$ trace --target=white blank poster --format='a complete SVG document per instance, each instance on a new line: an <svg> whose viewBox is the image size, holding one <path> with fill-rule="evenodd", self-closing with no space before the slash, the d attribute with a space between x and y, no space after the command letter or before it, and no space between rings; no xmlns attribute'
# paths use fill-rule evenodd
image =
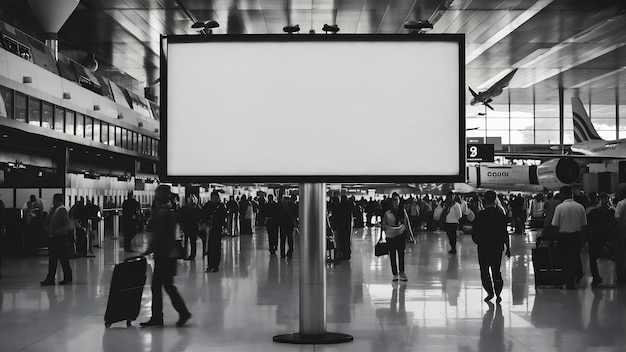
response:
<svg viewBox="0 0 626 352"><path fill-rule="evenodd" d="M455 41L275 41L167 42L166 120L166 174L173 177L247 176L253 178L259 176L331 176L380 177L437 175L452 176L460 174L464 137L459 110L461 81L459 43Z"/></svg>

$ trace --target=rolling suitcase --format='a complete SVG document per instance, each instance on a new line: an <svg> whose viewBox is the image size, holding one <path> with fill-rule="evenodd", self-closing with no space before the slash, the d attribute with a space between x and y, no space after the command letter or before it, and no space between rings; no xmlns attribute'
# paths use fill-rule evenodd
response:
<svg viewBox="0 0 626 352"><path fill-rule="evenodd" d="M565 285L564 262L561 254L556 246L556 241L547 240L540 238L537 239L537 248L532 248L532 257L535 279L535 287L544 286L560 286Z"/></svg>
<svg viewBox="0 0 626 352"><path fill-rule="evenodd" d="M146 280L147 261L143 256L126 258L123 263L115 265L111 281L110 289L106 311L104 318L106 327L110 327L113 323L126 320L128 326L138 317L140 309L143 290Z"/></svg>

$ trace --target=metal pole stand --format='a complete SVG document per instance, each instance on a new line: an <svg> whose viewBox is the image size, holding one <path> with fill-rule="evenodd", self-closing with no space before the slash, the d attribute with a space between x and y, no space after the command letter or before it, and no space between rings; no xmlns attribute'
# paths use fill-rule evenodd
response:
<svg viewBox="0 0 626 352"><path fill-rule="evenodd" d="M93 251L91 237L92 220L90 217L87 222L87 227L86 232L87 240L86 238L87 244L87 250L85 254L85 257L95 257L95 255Z"/></svg>
<svg viewBox="0 0 626 352"><path fill-rule="evenodd" d="M326 229L326 183L304 183L299 185L300 193L300 222L301 226L300 255L300 280L299 295L300 305L299 314L300 332L274 336L273 341L282 343L301 344L333 344L353 341L353 336L345 334L326 331L326 275L325 256L326 238L324 234Z"/></svg>

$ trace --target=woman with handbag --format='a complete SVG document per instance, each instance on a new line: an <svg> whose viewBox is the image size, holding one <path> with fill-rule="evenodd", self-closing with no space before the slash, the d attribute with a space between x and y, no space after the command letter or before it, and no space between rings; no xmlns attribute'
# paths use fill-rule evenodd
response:
<svg viewBox="0 0 626 352"><path fill-rule="evenodd" d="M398 193L394 192L391 197L391 208L386 211L382 218L382 229L385 235L386 241L388 245L390 258L391 268L393 276L393 281L407 281L407 277L404 272L404 254L406 243L405 231L408 225L407 221L408 217L404 208L400 206L400 197Z"/></svg>

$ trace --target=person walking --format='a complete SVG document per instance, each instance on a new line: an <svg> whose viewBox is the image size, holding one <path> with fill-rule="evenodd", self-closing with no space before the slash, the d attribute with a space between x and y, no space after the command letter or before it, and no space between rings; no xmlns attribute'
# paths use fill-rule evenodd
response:
<svg viewBox="0 0 626 352"><path fill-rule="evenodd" d="M391 197L390 208L383 214L381 226L385 236L389 249L390 263L393 276L393 281L407 281L407 277L404 272L405 266L404 256L406 244L406 238L404 234L409 225L408 220L408 216L405 212L404 207L400 206L400 197L398 193L394 192Z"/></svg>
<svg viewBox="0 0 626 352"><path fill-rule="evenodd" d="M294 214L294 206L291 199L287 197L283 197L278 208L278 214L280 238L280 254L281 258L287 257L289 258L292 256L294 247L293 240L293 232L297 225L296 214ZM287 252L286 250L286 246L288 246Z"/></svg>
<svg viewBox="0 0 626 352"><path fill-rule="evenodd" d="M175 326L183 326L192 316L187 308L183 299L174 285L174 277L176 273L177 258L176 247L176 223L175 216L169 203L170 191L170 186L162 184L156 187L150 221L152 230L152 234L147 249L142 255L154 254L154 267L151 285L152 299L152 315L148 321L140 323L141 327L163 326L163 303L162 288L169 295L174 308L180 316Z"/></svg>
<svg viewBox="0 0 626 352"><path fill-rule="evenodd" d="M615 269L616 283L621 284L626 284L626 202L626 183L620 183L618 186L614 201L616 205L615 208L615 217L617 232L616 236L614 237L615 265Z"/></svg>
<svg viewBox="0 0 626 352"><path fill-rule="evenodd" d="M269 251L271 255L275 255L278 248L279 219L278 218L280 209L278 209L279 205L274 199L274 195L268 194L268 199L264 207L265 224L268 235L268 239Z"/></svg>
<svg viewBox="0 0 626 352"><path fill-rule="evenodd" d="M71 267L69 263L69 240L68 233L70 224L68 212L63 205L63 195L59 193L53 195L53 204L48 216L48 230L49 240L48 249L49 255L48 272L45 280L40 283L43 286L55 285L55 281L57 266L57 262L60 262L63 270L64 278L59 284L64 285L72 283L73 280Z"/></svg>
<svg viewBox="0 0 626 352"><path fill-rule="evenodd" d="M127 198L122 204L122 215L123 227L124 247L124 251L128 253L132 253L136 251L132 247L132 240L136 235L140 218L141 207L138 201L134 199L134 195L132 191L128 191Z"/></svg>
<svg viewBox="0 0 626 352"><path fill-rule="evenodd" d="M563 201L555 209L551 225L558 229L558 245L562 250L564 257L564 272L567 289L574 289L574 282L581 279L579 271L580 261L580 251L582 240L582 232L587 223L585 208L579 203L575 202L572 198L572 189L568 186L562 186L559 193Z"/></svg>
<svg viewBox="0 0 626 352"><path fill-rule="evenodd" d="M496 208L496 193L492 191L487 191L484 195L483 205L485 209L481 211L477 214L472 227L472 240L477 244L478 258L481 276L481 280L483 287L487 293L487 297L483 301L488 302L493 298L495 293L497 303L501 303L501 294L503 287L503 280L501 272L502 251L506 248L507 259L511 256L509 237L507 229L507 219L505 215Z"/></svg>
<svg viewBox="0 0 626 352"><path fill-rule="evenodd" d="M599 204L591 208L587 213L588 231L588 248L590 269L593 279L591 286L596 287L602 283L603 279L599 274L597 260L600 255L603 245L608 242L613 242L616 233L615 226L615 211L609 204L609 195L603 191L599 196Z"/></svg>
<svg viewBox="0 0 626 352"><path fill-rule="evenodd" d="M198 204L198 198L192 194L187 198L187 202L181 207L178 213L178 218L184 237L184 247L186 247L189 241L191 249L189 256L184 259L189 260L195 260L197 249L197 240L202 211Z"/></svg>
<svg viewBox="0 0 626 352"><path fill-rule="evenodd" d="M205 204L203 210L203 218L209 230L208 235L206 255L207 253L208 260L206 272L218 272L221 259L221 242L222 232L228 217L226 206L221 202L219 192L214 190L210 195L210 201Z"/></svg>
<svg viewBox="0 0 626 352"><path fill-rule="evenodd" d="M451 249L447 252L451 254L456 254L457 232L459 225L459 221L463 215L460 203L455 202L453 193L449 192L446 196L443 207L443 213L441 217L445 222L445 229L449 242Z"/></svg>

